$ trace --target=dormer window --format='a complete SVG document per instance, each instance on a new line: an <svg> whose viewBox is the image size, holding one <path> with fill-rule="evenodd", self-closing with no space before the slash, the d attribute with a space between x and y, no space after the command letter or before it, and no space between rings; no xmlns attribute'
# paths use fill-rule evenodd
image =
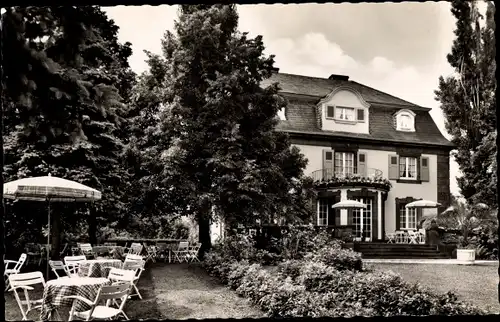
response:
<svg viewBox="0 0 500 322"><path fill-rule="evenodd" d="M354 108L342 107L336 107L336 119L340 120L351 121L355 121L355 113L354 115L355 110Z"/></svg>
<svg viewBox="0 0 500 322"><path fill-rule="evenodd" d="M360 108L347 107L343 106L339 106L327 105L326 108L326 119L330 119L338 121L356 122L365 122L365 113L364 109Z"/></svg>
<svg viewBox="0 0 500 322"><path fill-rule="evenodd" d="M414 132L415 130L415 113L411 111L407 110L402 110L397 112L395 116L396 128L399 131L405 131Z"/></svg>

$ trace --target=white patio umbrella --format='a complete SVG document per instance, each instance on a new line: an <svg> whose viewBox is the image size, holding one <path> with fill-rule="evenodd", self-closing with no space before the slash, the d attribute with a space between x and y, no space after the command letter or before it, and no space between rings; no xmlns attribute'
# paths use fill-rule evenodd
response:
<svg viewBox="0 0 500 322"><path fill-rule="evenodd" d="M86 202L100 200L102 196L100 191L89 187L74 181L69 180L56 177L49 176L34 177L21 179L9 182L4 184L3 191L4 198L10 199L36 201L44 201L48 202L48 229L47 244L50 245L50 202ZM47 276L48 270L49 252L47 248Z"/></svg>
<svg viewBox="0 0 500 322"><path fill-rule="evenodd" d="M440 203L428 200L418 200L407 204L405 207L408 208L415 208L419 209L430 208L437 208L441 206L441 204Z"/></svg>
<svg viewBox="0 0 500 322"><path fill-rule="evenodd" d="M341 201L333 205L332 208L339 209L366 209L367 207L364 203L356 201L357 200L343 200L345 201Z"/></svg>

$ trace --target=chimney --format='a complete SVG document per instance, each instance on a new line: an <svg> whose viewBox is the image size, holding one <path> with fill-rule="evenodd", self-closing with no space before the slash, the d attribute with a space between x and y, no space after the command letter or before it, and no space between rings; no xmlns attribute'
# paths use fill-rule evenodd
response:
<svg viewBox="0 0 500 322"><path fill-rule="evenodd" d="M333 74L331 75L330 75L328 79L333 80L338 80L347 81L349 80L349 76Z"/></svg>
<svg viewBox="0 0 500 322"><path fill-rule="evenodd" d="M279 68L275 67L272 67L271 69L273 73L278 73L279 72Z"/></svg>

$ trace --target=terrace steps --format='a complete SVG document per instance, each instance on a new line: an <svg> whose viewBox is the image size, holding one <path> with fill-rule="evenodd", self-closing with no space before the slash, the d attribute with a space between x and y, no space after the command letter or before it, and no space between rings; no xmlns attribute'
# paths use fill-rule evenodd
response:
<svg viewBox="0 0 500 322"><path fill-rule="evenodd" d="M362 258L369 259L443 259L448 258L448 255L439 251L437 245L413 244L398 244L376 243L356 243L354 246L354 250L359 252L362 254Z"/></svg>

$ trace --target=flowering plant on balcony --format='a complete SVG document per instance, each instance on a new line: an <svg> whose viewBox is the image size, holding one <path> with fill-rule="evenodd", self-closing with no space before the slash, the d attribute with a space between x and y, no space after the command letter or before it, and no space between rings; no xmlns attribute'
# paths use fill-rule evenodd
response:
<svg viewBox="0 0 500 322"><path fill-rule="evenodd" d="M315 180L315 185L319 187L336 187L356 185L357 186L363 186L377 188L389 191L392 187L390 181L380 176L371 176L349 175L344 175L340 176L336 175L326 179Z"/></svg>

